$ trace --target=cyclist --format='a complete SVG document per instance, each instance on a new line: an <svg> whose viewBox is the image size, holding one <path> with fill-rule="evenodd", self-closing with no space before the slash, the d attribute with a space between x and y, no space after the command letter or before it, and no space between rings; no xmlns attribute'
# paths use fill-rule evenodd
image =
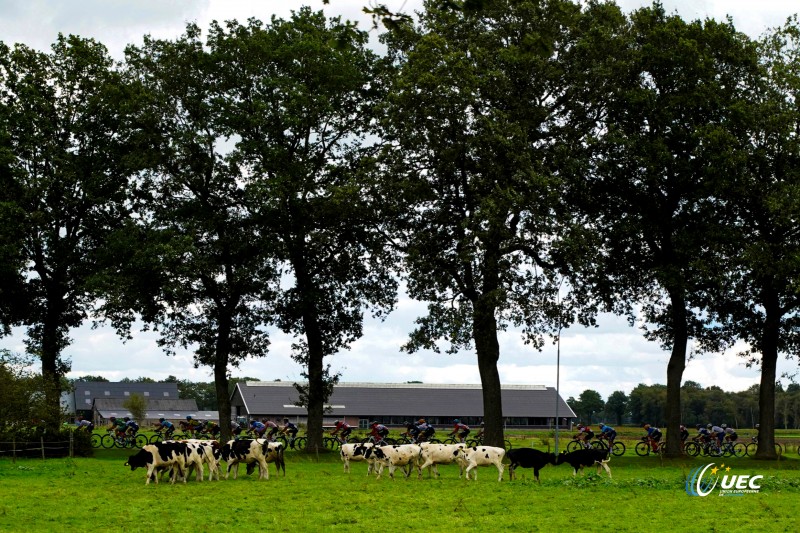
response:
<svg viewBox="0 0 800 533"><path fill-rule="evenodd" d="M191 433L195 433L200 431L202 426L199 421L193 419L192 415L187 415L185 424L186 430Z"/></svg>
<svg viewBox="0 0 800 533"><path fill-rule="evenodd" d="M719 426L708 423L706 428L709 430L711 437L715 437L717 440L717 445L721 448L725 433L723 428Z"/></svg>
<svg viewBox="0 0 800 533"><path fill-rule="evenodd" d="M386 443L384 439L389 433L389 429L385 425L381 424L376 421L372 421L370 425L371 430L370 435L373 439L376 445L385 445Z"/></svg>
<svg viewBox="0 0 800 533"><path fill-rule="evenodd" d="M244 429L236 420L232 420L230 424L231 434L234 438Z"/></svg>
<svg viewBox="0 0 800 533"><path fill-rule="evenodd" d="M474 440L482 441L483 436L485 431L485 424L483 421L480 423L480 427L474 438L476 439Z"/></svg>
<svg viewBox="0 0 800 533"><path fill-rule="evenodd" d="M402 424L407 428L405 432L400 435L403 436L407 436L411 439L412 443L417 443L419 437L420 431L418 427L414 424L410 422L406 421Z"/></svg>
<svg viewBox="0 0 800 533"><path fill-rule="evenodd" d="M732 443L736 441L738 438L737 432L734 428L728 427L724 423L722 426L725 434L725 440Z"/></svg>
<svg viewBox="0 0 800 533"><path fill-rule="evenodd" d="M206 433L216 439L219 435L221 431L220 425L214 421L208 421L205 426L205 433Z"/></svg>
<svg viewBox="0 0 800 533"><path fill-rule="evenodd" d="M124 420L112 416L109 418L110 424L108 431L114 431L114 435L116 440L121 441L125 436L127 430L127 426Z"/></svg>
<svg viewBox="0 0 800 533"><path fill-rule="evenodd" d="M262 419L262 423L267 427L268 431L266 438L271 442L275 442L275 436L280 429L277 423L277 419L274 421L264 418L266 419Z"/></svg>
<svg viewBox="0 0 800 533"><path fill-rule="evenodd" d="M126 427L125 434L131 436L135 436L139 429L139 425L133 420L126 416L124 420Z"/></svg>
<svg viewBox="0 0 800 533"><path fill-rule="evenodd" d="M580 423L577 427L579 431L577 435L574 437L576 440L583 441L583 445L586 449L590 448L590 439L594 438L594 433L589 426L585 426Z"/></svg>
<svg viewBox="0 0 800 533"><path fill-rule="evenodd" d="M416 427L419 431L419 442L423 442L427 440L430 440L435 433L435 428L430 424L428 424L424 418L418 420Z"/></svg>
<svg viewBox="0 0 800 533"><path fill-rule="evenodd" d="M708 442L711 436L709 430L701 425L697 423L696 428L698 432L697 436L694 437L693 440L703 442Z"/></svg>
<svg viewBox="0 0 800 533"><path fill-rule="evenodd" d="M256 438L262 438L266 430L266 426L261 422L257 420L252 420L250 423L250 427L251 431L255 434Z"/></svg>
<svg viewBox="0 0 800 533"><path fill-rule="evenodd" d="M464 443L467 435L470 433L470 429L467 425L460 422L460 419L453 419L454 427L453 431L449 433L449 437L458 434L459 442Z"/></svg>
<svg viewBox="0 0 800 533"><path fill-rule="evenodd" d="M660 429L656 427L649 424L644 424L644 429L647 431L647 435L642 440L649 440L653 451L658 451L659 445L660 440L662 436Z"/></svg>
<svg viewBox="0 0 800 533"><path fill-rule="evenodd" d="M155 431L164 431L164 434L167 440L171 439L173 433L174 433L175 429L174 425L163 417L159 418L159 423L155 425Z"/></svg>
<svg viewBox="0 0 800 533"><path fill-rule="evenodd" d="M290 435L289 446L291 448L293 448L295 438L298 432L298 428L294 423L290 422L288 418L284 418L283 421L284 427L281 429L281 433Z"/></svg>
<svg viewBox="0 0 800 533"><path fill-rule="evenodd" d="M689 436L689 432L687 428L682 424L681 424L679 430L680 428L680 431L679 436L682 443L685 443Z"/></svg>
<svg viewBox="0 0 800 533"><path fill-rule="evenodd" d="M343 444L347 442L348 437L352 431L352 427L344 421L336 420L334 423L335 428L330 431L331 436L337 436L339 442Z"/></svg>
<svg viewBox="0 0 800 533"><path fill-rule="evenodd" d="M599 424L600 433L600 437L606 439L610 448L612 447L615 439L617 435L617 433L613 427L604 424L603 422Z"/></svg>
<svg viewBox="0 0 800 533"><path fill-rule="evenodd" d="M76 419L76 423L77 429L82 429L88 431L93 431L94 427L93 423L88 420L84 419L83 415L78 415Z"/></svg>

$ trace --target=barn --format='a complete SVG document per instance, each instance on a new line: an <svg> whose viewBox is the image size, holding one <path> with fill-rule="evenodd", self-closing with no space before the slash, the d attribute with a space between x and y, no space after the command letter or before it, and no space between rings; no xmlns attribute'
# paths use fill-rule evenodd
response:
<svg viewBox="0 0 800 533"><path fill-rule="evenodd" d="M332 425L335 420L345 420L355 427L366 428L370 421L377 421L391 427L402 427L404 422L424 418L430 423L444 427L450 425L455 417L470 425L478 426L483 418L483 400L481 386L474 384L374 383L340 383L335 386L327 406L323 425ZM506 429L538 429L554 427L556 415L560 421L560 427L568 427L575 414L553 388L542 385L503 385L501 393ZM297 405L299 395L292 382L244 382L237 384L231 399L232 411L236 417L248 419L289 419L296 423L306 423L306 409Z"/></svg>

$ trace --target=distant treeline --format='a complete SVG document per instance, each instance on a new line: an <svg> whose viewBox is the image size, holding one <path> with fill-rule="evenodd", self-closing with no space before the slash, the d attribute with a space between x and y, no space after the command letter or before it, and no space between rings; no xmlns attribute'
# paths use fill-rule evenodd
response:
<svg viewBox="0 0 800 533"><path fill-rule="evenodd" d="M604 401L597 391L586 389L577 399L570 397L567 402L583 423L633 424L638 425L648 423L664 427L666 419L666 386L662 384L647 385L639 384L628 394L622 391L615 391ZM746 390L738 392L727 392L717 386L703 387L698 382L686 381L681 388L682 423L688 426L711 423L724 424L738 428L752 428L759 423L758 401L760 385L754 385ZM779 383L776 387L776 403L775 424L777 428L800 428L800 384L792 383L785 388Z"/></svg>

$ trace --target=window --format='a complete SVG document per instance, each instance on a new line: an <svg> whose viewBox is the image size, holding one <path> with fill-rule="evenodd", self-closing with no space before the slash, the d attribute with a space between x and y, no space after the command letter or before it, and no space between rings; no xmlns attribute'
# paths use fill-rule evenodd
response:
<svg viewBox="0 0 800 533"><path fill-rule="evenodd" d="M111 395L110 391L104 391L104 395L106 396L110 396Z"/></svg>
<svg viewBox="0 0 800 533"><path fill-rule="evenodd" d="M164 392L163 395L165 397L169 397L170 393L169 395L169 392Z"/></svg>
<svg viewBox="0 0 800 533"><path fill-rule="evenodd" d="M146 391L143 393L145 397L149 397L150 393L147 391Z"/></svg>
<svg viewBox="0 0 800 533"><path fill-rule="evenodd" d="M124 391L124 396L128 397L129 395L130 397L130 392L128 391Z"/></svg>

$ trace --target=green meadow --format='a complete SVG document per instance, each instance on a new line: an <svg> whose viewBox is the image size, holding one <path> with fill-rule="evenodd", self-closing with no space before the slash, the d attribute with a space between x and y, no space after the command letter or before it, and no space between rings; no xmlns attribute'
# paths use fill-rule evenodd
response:
<svg viewBox="0 0 800 533"><path fill-rule="evenodd" d="M547 466L541 472L541 484L534 482L532 470L518 470L517 480L497 482L496 468L479 468L477 482L459 479L456 465L440 466L441 477L398 479L367 477L365 463L353 463L351 475L345 474L337 454L309 455L288 451L286 476L276 474L271 464L269 481L259 481L241 466L238 479L145 485L145 472L124 467L128 450L99 450L94 458L0 460L0 531L185 531L190 532L245 531L547 531L577 529L624 531L797 531L800 508L800 458L795 451L776 463L744 458L719 459L701 458L664 461L655 456L641 457L629 454L611 459L612 479L591 469L574 478L569 465ZM737 496L689 496L684 488L691 471L712 462L730 468L729 475L762 475L759 493Z"/></svg>

